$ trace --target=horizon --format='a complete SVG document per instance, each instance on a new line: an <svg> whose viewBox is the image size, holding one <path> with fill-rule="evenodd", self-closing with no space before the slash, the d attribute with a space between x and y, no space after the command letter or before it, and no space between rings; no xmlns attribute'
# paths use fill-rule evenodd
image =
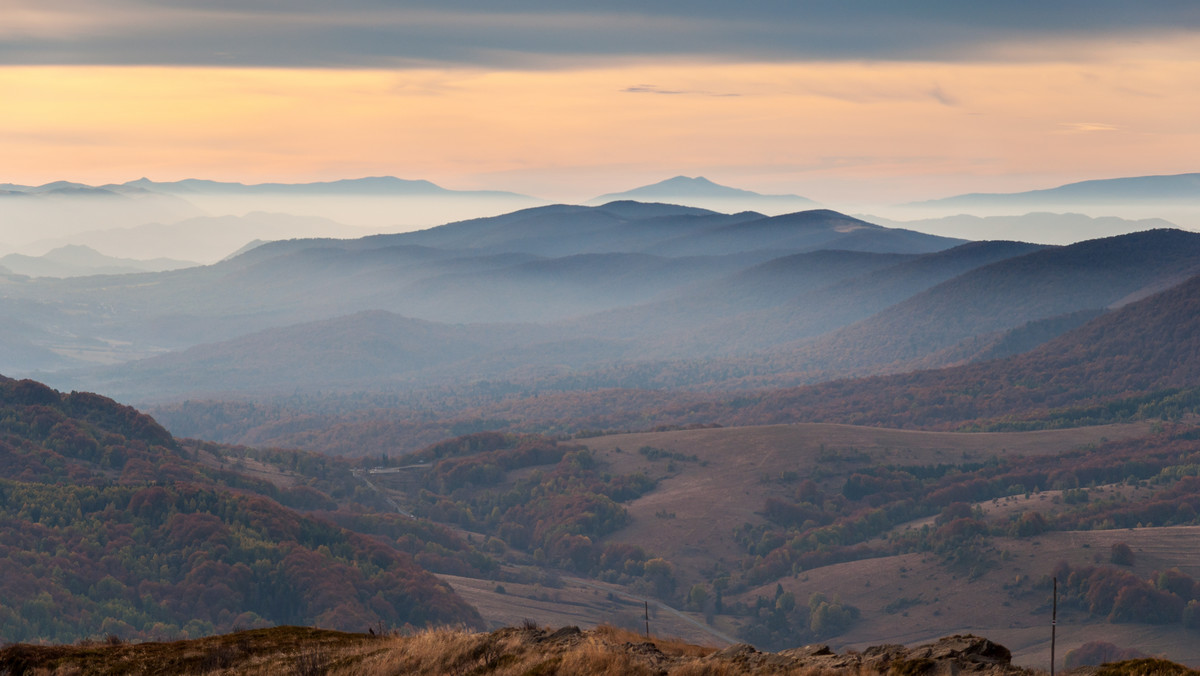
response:
<svg viewBox="0 0 1200 676"><path fill-rule="evenodd" d="M685 174L765 194L796 194L824 204L897 204L978 192L1018 192L1101 178L1189 173L1200 148L1200 129L1190 113L1200 106L1200 46L1194 38L1200 16L1188 3L1157 2L1151 11L1107 3L1079 10L1022 3L995 8L865 2L853 9L766 4L746 9L666 3L654 8L621 4L587 11L531 0L498 9L470 3L384 6L361 0L335 10L307 3L287 7L185 3L166 8L138 0L91 4L14 0L0 34L7 57L0 76L9 105L0 111L0 147L8 161L0 181L33 186L64 179L99 186L145 175L166 183L191 177L248 183L301 183L380 175L422 179L456 190L501 189L568 204Z"/></svg>
<svg viewBox="0 0 1200 676"><path fill-rule="evenodd" d="M439 189L454 192L484 192L507 193L518 197L529 198L545 203L586 206L603 198L612 197L642 201L624 194L683 180L702 183L718 188L730 188L760 197L790 197L806 199L814 203L812 208L827 208L838 210L838 205L800 193L766 192L713 179L706 175L678 173L605 192L580 193L568 199L556 199L537 193L512 191L485 185L462 187L431 180L420 176L401 176L392 174L348 175L309 180L264 180L214 179L201 175L186 175L182 178L162 179L143 175L136 178L103 182L90 182L68 178L59 178L39 183L24 183L9 180L0 183L16 188L37 189L57 184L76 185L99 189L129 186L146 182L158 185L169 185L194 182L254 188L278 186L328 185L391 179L403 183L415 184L424 183ZM1049 191L1078 184L1128 179L1200 176L1200 171L1185 171L1176 173L1157 173L1138 175L1097 176L1061 183L1040 185L1024 190L981 190L948 194L900 202L890 202L843 200L851 207L911 207L953 198L984 196L1006 196ZM679 205L687 205L687 201L679 201Z"/></svg>
<svg viewBox="0 0 1200 676"><path fill-rule="evenodd" d="M12 190L39 193L39 199L5 199L0 254L41 257L68 245L83 245L108 257L150 262L153 258L214 264L251 242L306 237L357 238L376 234L413 232L477 218L487 218L550 205L593 207L620 200L697 207L724 214L755 212L767 217L826 209L882 226L971 241L1002 239L1060 245L1166 226L1200 232L1200 210L1191 197L1196 174L1114 178L1113 192L1098 193L1093 186L1047 199L1042 194L1076 183L1025 193L981 193L956 196L963 199L895 204L827 203L803 195L755 192L700 176L679 175L615 192L555 201L540 195L501 192L493 190L463 191L423 179L378 175L308 183L264 183L218 182L195 175L177 182L159 182L143 177L118 183L92 184L61 179L40 185L7 184ZM111 191L116 200L60 189L74 186ZM1153 183L1144 196L1139 192L1146 179L1168 179Z"/></svg>

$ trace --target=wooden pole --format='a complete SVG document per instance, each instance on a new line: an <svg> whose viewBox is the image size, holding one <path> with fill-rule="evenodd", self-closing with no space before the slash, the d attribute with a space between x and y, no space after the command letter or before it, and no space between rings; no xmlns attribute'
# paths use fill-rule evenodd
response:
<svg viewBox="0 0 1200 676"><path fill-rule="evenodd" d="M648 601L644 601L645 636L648 640L650 637L648 618Z"/></svg>
<svg viewBox="0 0 1200 676"><path fill-rule="evenodd" d="M1051 653L1050 676L1054 676L1055 672L1055 658L1056 636L1057 610L1057 577L1053 577L1052 621Z"/></svg>

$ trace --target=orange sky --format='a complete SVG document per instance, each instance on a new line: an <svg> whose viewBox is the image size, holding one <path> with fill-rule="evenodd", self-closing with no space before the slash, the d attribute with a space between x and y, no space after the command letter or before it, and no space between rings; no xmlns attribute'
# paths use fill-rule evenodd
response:
<svg viewBox="0 0 1200 676"><path fill-rule="evenodd" d="M454 189L496 188L561 200L581 199L686 173L761 192L792 192L821 200L883 201L937 197L966 191L1001 191L1039 188L1089 178L1196 171L1200 148L1200 45L1181 37L1179 41L1099 51L1090 59L1056 63L1028 55L1002 62L949 63L891 62L719 63L634 61L559 70L492 70L465 68L405 70L72 66L0 67L0 152L7 168L0 182L35 184L61 179L91 183L120 182L144 176L163 181L192 177L248 182L321 180L374 175L425 178Z"/></svg>

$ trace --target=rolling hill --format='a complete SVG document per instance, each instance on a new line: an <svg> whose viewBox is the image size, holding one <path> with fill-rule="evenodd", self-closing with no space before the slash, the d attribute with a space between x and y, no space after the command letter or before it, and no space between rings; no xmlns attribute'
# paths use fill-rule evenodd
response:
<svg viewBox="0 0 1200 676"><path fill-rule="evenodd" d="M920 293L869 318L798 349L792 357L797 371L818 370L841 375L857 370L910 370L913 362L967 340L990 333L1010 330L1027 323L1082 311L1112 308L1176 283L1200 271L1200 235L1176 230L1161 230L1088 241L1060 248L1051 248L981 266Z"/></svg>
<svg viewBox="0 0 1200 676"><path fill-rule="evenodd" d="M726 214L691 207L623 201L617 201L594 207L558 205L521 210L504 216L453 223L426 230L364 239L359 246L377 246L401 243L456 249L482 248L494 252L517 251L549 256L589 253L642 253L672 256L719 255L763 250L800 252L821 249L846 249L887 253L925 253L957 244L962 241L909 231L885 228L829 210L809 210L772 217L753 212Z"/></svg>
<svg viewBox="0 0 1200 676"><path fill-rule="evenodd" d="M709 360L707 370L693 376L692 363L647 363L574 374L574 384L550 388L555 379L541 373L542 390L532 391L511 383L502 402L476 397L468 407L444 409L441 414L461 425L472 419L505 429L634 429L668 425L711 424L742 425L812 421L946 429L973 427L1016 429L1091 424L1151 416L1175 417L1200 408L1195 387L1200 378L1195 342L1200 276L1117 309L1079 313L1066 319L1032 323L1013 329L998 340L980 342L980 358L1021 350L1018 354L947 368L829 382L796 388L744 390L732 393L651 389L649 383L727 375L736 383L748 370L733 360ZM370 420L324 423L366 447L375 447L388 435L388 428ZM262 428L255 440L292 439L285 431L288 414L276 410L275 437ZM340 448L335 439L309 429L304 439L315 447ZM182 425L189 425L187 416L169 407L162 414ZM597 381L610 383L607 388L596 388Z"/></svg>
<svg viewBox="0 0 1200 676"><path fill-rule="evenodd" d="M720 394L957 364L1025 352L1112 309L1176 284L1200 268L1200 236L1179 230L1155 230L1055 247L1009 242L965 243L890 229L822 209L770 218L750 213L725 215L688 207L620 202L599 207L549 206L456 223L424 231L362 238L289 240L263 244L219 264L169 272L57 280L5 279L5 294L26 322L12 336L5 369L55 368L38 377L62 389L88 389L162 406L200 396L246 397L302 415L352 410L434 408L457 424L468 419L503 420L512 425L627 425L628 408L596 408L570 422L546 416L578 414L573 405L532 400L540 394L576 393L576 403L609 396L600 391L629 390L630 401L641 401L645 390L693 390L678 402L720 401ZM667 391L645 420L668 418L674 395ZM317 392L334 393L337 404L318 401ZM755 422L784 419L783 409Z"/></svg>
<svg viewBox="0 0 1200 676"><path fill-rule="evenodd" d="M842 381L766 395L753 406L742 404L731 420L781 421L802 411L805 419L897 425L952 425L978 419L1037 417L1059 409L1078 407L1102 418L1104 403L1170 390L1191 389L1200 381L1200 353L1195 344L1200 293L1200 277L1193 277L1182 284L1104 314L1024 354L969 365L883 377ZM1119 406L1110 415L1121 415Z"/></svg>
<svg viewBox="0 0 1200 676"><path fill-rule="evenodd" d="M865 220L889 227L906 228L928 233L974 240L996 239L1017 240L1042 244L1063 245L1090 239L1113 236L1154 229L1175 228L1175 225L1161 218L1145 218L1134 220L1109 216L1094 217L1076 213L1034 212L1020 215L979 216L964 214L904 221L894 220L872 216L861 216Z"/></svg>
<svg viewBox="0 0 1200 676"><path fill-rule="evenodd" d="M559 206L530 209L495 218L451 224L427 231L347 240L324 239L290 240L264 244L216 265L149 276L113 276L86 280L12 282L9 296L47 309L74 308L61 322L45 328L57 338L50 347L69 359L115 361L224 340L262 330L372 310L382 310L429 321L472 322L557 321L665 297L791 252L835 246L849 236L857 250L886 253L896 249L939 250L957 241L896 232L827 212L772 219L755 215L727 216L685 208L630 203L601 208ZM85 337L127 347L106 355L79 344ZM646 253L664 242L689 249L688 256ZM741 247L728 245L730 238L743 240ZM19 362L0 366L21 370Z"/></svg>
<svg viewBox="0 0 1200 676"><path fill-rule="evenodd" d="M0 634L8 641L72 641L109 634L127 639L199 636L240 627L300 623L360 631L366 623L413 624L457 622L479 625L478 614L414 561L410 549L335 525L337 514L318 517L305 512L337 508L326 492L340 483L354 485L348 467L333 468L317 456L295 454L293 469L259 478L245 468L254 461L243 456L235 464L225 448L177 441L150 417L97 395L77 392L62 394L33 381L0 378L0 589ZM424 537L462 548L450 534L426 533Z"/></svg>

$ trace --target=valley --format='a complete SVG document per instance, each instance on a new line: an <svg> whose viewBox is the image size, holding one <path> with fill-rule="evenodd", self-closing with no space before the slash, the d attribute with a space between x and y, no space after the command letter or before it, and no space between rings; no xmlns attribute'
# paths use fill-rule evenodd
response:
<svg viewBox="0 0 1200 676"><path fill-rule="evenodd" d="M957 239L884 226L826 209L773 215L611 200L595 206L549 205L397 234L286 239L259 244L219 262L173 270L66 277L0 276L0 303L22 318L4 332L0 423L6 604L0 604L0 628L9 641L65 643L110 635L134 642L189 638L293 623L351 632L410 633L446 623L499 632L513 626L607 626L721 648L744 641L770 651L820 642L845 652L885 643L921 644L967 630L1008 645L1016 665L1045 665L1050 580L1061 583L1058 657L1099 641L1189 664L1200 663L1188 637L1200 626L1195 540L1200 505L1196 328L1200 287L1200 235L1166 227L1058 245Z"/></svg>
<svg viewBox="0 0 1200 676"><path fill-rule="evenodd" d="M993 637L1011 648L1018 664L1040 664L1048 658L1047 581L1057 567L1106 564L1113 544L1126 544L1136 553L1132 576L1151 579L1168 568L1192 577L1200 573L1193 564L1196 525L1089 530L1042 528L1035 533L1018 535L1014 525L1034 512L1048 524L1075 511L1073 493L1049 486L1027 488L1021 493L961 505L964 514L974 513L994 530L970 548L979 548L968 571L944 550L919 548L909 552L902 543L945 523L940 516L898 521L862 538L864 550L849 552L829 563L804 564L762 585L747 584L755 570L738 534L772 529L771 501L790 500L803 480L807 491L841 492L850 477L873 468L961 467L960 483L970 485L972 473L987 464L1021 466L1034 457L1061 467L1098 445L1135 446L1160 433L1149 422L1021 433L946 433L814 424L609 435L582 441L609 472L639 472L657 480L654 489L628 503L629 524L596 541L597 547L615 543L633 545L671 562L677 590L723 590L724 608L752 607L763 598L777 600L782 592L802 601L820 595L855 607L861 618L836 638L836 645L860 649L888 640L914 644L960 630ZM616 624L636 630L640 619L628 606L621 612L622 594L597 596L597 585L563 573L555 586L502 584L503 594L486 581L445 577L495 625L514 623L516 613L546 623ZM1095 639L1131 646L1131 635L1142 649L1188 663L1198 658L1183 648L1189 629L1164 627L1131 634L1131 625L1111 623L1065 605L1060 616L1059 648L1065 652ZM663 633L708 643L745 632L755 619L744 610L720 611L675 601L694 620L690 628L659 612L651 620ZM1135 505L1150 501L1166 486L1142 480L1084 488L1092 502ZM694 626L702 621L711 629L707 637ZM599 589L619 590L610 582Z"/></svg>

